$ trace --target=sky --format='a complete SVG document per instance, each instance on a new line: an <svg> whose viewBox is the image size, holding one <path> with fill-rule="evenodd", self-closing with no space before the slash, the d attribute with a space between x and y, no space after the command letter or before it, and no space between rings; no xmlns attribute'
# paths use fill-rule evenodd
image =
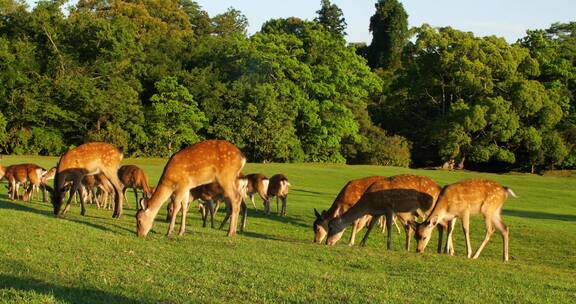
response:
<svg viewBox="0 0 576 304"><path fill-rule="evenodd" d="M426 22L434 27L449 26L464 31L471 31L477 36L495 35L504 38L511 43L524 36L527 29L545 29L555 22L563 22L576 21L576 0L484 0L480 1L468 0L400 0L409 16L409 26L419 26ZM204 0L195 0L212 16L225 12L230 6L240 11L248 18L250 35L260 30L262 23L273 18L297 17L310 20L316 18L316 12L320 7L320 0ZM339 6L342 10L347 23L347 42L363 42L370 43L371 35L368 30L370 17L374 14L376 0L332 0L331 2ZM26 0L32 6L35 0Z"/></svg>

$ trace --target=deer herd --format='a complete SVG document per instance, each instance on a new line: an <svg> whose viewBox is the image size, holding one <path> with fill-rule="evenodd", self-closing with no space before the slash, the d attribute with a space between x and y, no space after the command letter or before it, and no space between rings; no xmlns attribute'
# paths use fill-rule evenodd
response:
<svg viewBox="0 0 576 304"><path fill-rule="evenodd" d="M8 195L11 200L21 199L29 202L33 195L41 193L45 203L47 191L51 193L51 202L55 216L63 216L71 209L71 201L77 196L80 201L82 215L86 214L86 203L93 203L99 208L113 209L113 218L122 217L124 201L130 209L125 193L132 187L139 209L136 214L136 231L138 236L145 237L150 231L162 205L169 200L167 207L168 235L173 233L177 216L181 213L179 236L185 233L187 213L191 202L197 199L202 200L199 206L204 228L210 215L211 228L215 228L214 217L222 201L226 207L226 214L221 225L220 230L229 222L227 236L234 236L241 212L240 232L245 230L247 210L246 199L250 198L252 206L256 209L254 197L257 193L264 203L264 215L270 215L270 200L276 196L276 209L279 216L286 216L287 197L290 185L285 174L276 174L269 178L259 173L241 174L247 160L238 148L225 140L206 140L190 146L174 154L167 162L157 186L152 187L145 172L136 165L121 165L123 153L111 144L99 142L83 144L64 153L55 167L48 170L34 164L20 164L4 167L0 164L0 178L8 181ZM392 227L398 219L405 232L405 249L409 250L412 237L416 240L416 252L423 252L431 238L433 228L438 227L438 253L454 255L453 232L457 217L461 219L468 258L478 258L496 229L503 235L503 260L508 261L509 232L501 217L502 206L509 195L517 197L512 190L493 181L484 179L469 179L442 187L428 177L405 174L390 177L372 176L349 181L341 190L329 209L321 212L314 209L314 242L333 246L339 241L348 225L353 227L348 245L354 245L357 233L366 226L366 232L360 243L364 247L374 226L381 225L382 231L387 230L387 248L392 249ZM486 234L480 246L473 255L469 235L470 215L482 214L485 222ZM25 189L22 197L18 191L21 185ZM142 197L138 198L138 190L142 191ZM53 188L48 182L53 179Z"/></svg>

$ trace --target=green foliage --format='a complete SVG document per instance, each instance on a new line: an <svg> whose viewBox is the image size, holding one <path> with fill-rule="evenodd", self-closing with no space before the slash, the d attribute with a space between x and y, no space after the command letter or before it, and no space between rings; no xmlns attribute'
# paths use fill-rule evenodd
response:
<svg viewBox="0 0 576 304"><path fill-rule="evenodd" d="M376 11L374 15L370 18L370 31L372 32L373 38L368 50L368 60L371 67L374 68L395 69L399 67L402 51L409 37L408 24L408 16L402 4L396 0L379 0L375 5Z"/></svg>
<svg viewBox="0 0 576 304"><path fill-rule="evenodd" d="M347 45L343 38L346 25L342 11L330 1L323 0L314 22L294 17L268 20L257 34L247 37L248 19L234 7L212 17L193 0L79 0L66 14L62 12L66 1L40 1L31 9L19 1L0 1L0 149L3 153L32 154L59 154L68 147L95 140L112 142L130 155L167 155L202 138L223 138L235 143L251 161L371 163L401 166L435 166L448 160L470 163L476 168L500 167L535 171L542 168L575 166L576 137L570 135L576 127L576 104L574 100L576 86L574 22L554 24L549 29L528 31L526 37L511 45L502 39L491 36L482 38L448 27L436 29L426 25L408 31L406 11L398 0L378 0L370 24L373 37L372 44Z"/></svg>
<svg viewBox="0 0 576 304"><path fill-rule="evenodd" d="M316 22L324 26L326 30L336 36L341 37L345 36L346 34L345 30L347 25L341 9L337 5L333 4L328 0L321 0L321 9L315 12L319 15L313 20Z"/></svg>
<svg viewBox="0 0 576 304"><path fill-rule="evenodd" d="M149 145L149 153L162 156L168 156L180 150L186 146L197 142L202 139L198 134L198 130L202 128L206 122L204 114L199 110L196 102L193 97L185 87L179 84L175 77L166 77L155 84L157 92L150 99L152 103L151 108L147 114L147 122L150 128L151 138Z"/></svg>

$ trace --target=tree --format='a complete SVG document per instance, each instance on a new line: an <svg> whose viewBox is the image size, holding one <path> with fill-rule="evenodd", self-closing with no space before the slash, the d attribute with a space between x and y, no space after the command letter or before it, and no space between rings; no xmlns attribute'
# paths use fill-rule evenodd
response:
<svg viewBox="0 0 576 304"><path fill-rule="evenodd" d="M188 145L198 142L202 138L198 135L198 131L203 127L206 122L205 116L198 108L197 104L189 92L184 86L180 85L175 77L166 77L155 84L157 92L151 98L152 105L147 115L151 133L151 138L148 153L155 155L168 156Z"/></svg>
<svg viewBox="0 0 576 304"><path fill-rule="evenodd" d="M321 0L321 9L315 12L319 15L313 20L316 22L324 26L329 32L338 37L342 37L346 35L345 29L347 25L341 9L337 5L333 4L328 0Z"/></svg>
<svg viewBox="0 0 576 304"><path fill-rule="evenodd" d="M376 12L370 19L370 31L372 32L373 38L368 50L368 63L373 69L378 68L391 69L393 70L399 67L401 63L401 57L402 51L407 41L409 35L407 18L409 18L401 3L396 0L380 0L375 4Z"/></svg>

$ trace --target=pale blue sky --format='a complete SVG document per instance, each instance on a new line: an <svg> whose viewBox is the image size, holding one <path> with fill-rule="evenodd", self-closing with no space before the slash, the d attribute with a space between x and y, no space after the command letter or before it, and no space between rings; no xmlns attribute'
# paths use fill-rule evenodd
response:
<svg viewBox="0 0 576 304"><path fill-rule="evenodd" d="M471 31L478 36L494 35L505 38L509 42L514 42L525 35L526 29L542 29L547 28L554 22L576 21L576 0L549 0L545 1L531 0L489 0L477 1L455 0L401 0L409 16L409 26L417 26L426 23L436 26L451 26L462 31ZM259 30L263 22L273 18L288 17L292 16L312 20L320 6L320 0L291 0L287 1L241 0L196 0L211 16L224 12L228 7L233 7L239 10L249 19L249 34L253 34ZM376 0L331 0L342 9L348 25L347 32L347 38L348 42L371 42L371 36L368 30L370 16L374 14ZM27 0L28 3L35 3L35 0Z"/></svg>

